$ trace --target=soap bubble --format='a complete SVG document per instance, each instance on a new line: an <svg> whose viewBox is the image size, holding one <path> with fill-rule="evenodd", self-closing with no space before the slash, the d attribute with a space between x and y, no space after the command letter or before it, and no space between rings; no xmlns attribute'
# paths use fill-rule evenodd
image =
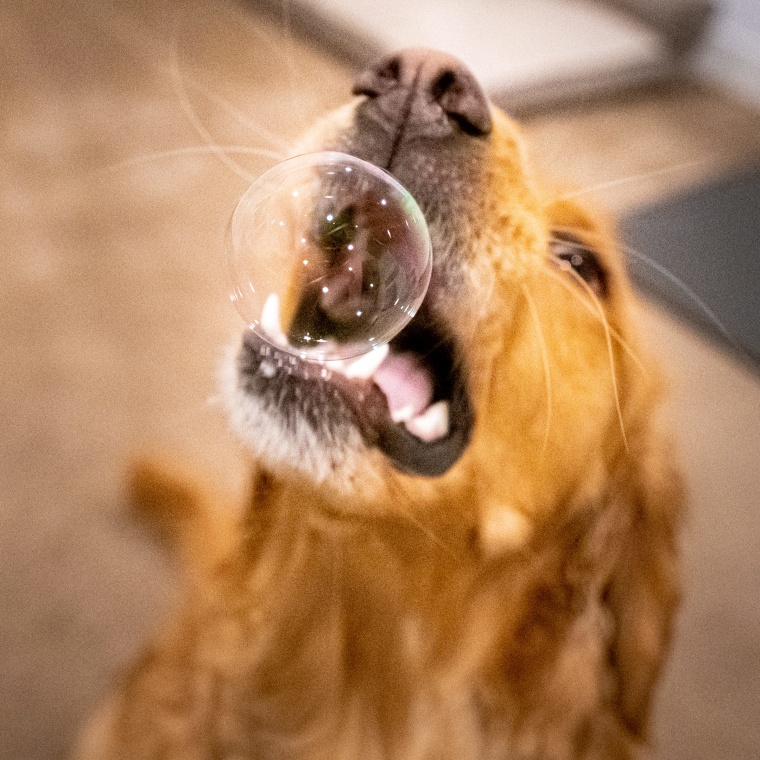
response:
<svg viewBox="0 0 760 760"><path fill-rule="evenodd" d="M229 237L229 269L231 281L231 299L251 329L268 342L302 358L320 360L353 358L391 340L413 317L426 294L432 267L432 250L426 222L415 200L390 174L363 160L333 151L299 156L282 162L259 177L240 199L232 218Z"/></svg>

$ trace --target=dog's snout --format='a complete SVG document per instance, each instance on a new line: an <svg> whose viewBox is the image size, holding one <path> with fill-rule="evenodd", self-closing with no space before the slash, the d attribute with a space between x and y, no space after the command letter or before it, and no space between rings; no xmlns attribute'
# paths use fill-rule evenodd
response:
<svg viewBox="0 0 760 760"><path fill-rule="evenodd" d="M366 95L374 109L390 124L399 125L412 136L435 137L443 136L442 124L450 125L467 134L478 136L487 135L492 129L489 103L480 85L466 66L454 57L440 52L423 49L409 49L384 58L357 76L353 94Z"/></svg>

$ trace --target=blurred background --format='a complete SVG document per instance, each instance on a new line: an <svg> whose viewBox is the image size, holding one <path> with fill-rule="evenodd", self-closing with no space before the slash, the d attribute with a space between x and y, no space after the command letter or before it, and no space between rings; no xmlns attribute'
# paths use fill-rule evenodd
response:
<svg viewBox="0 0 760 760"><path fill-rule="evenodd" d="M160 549L130 516L121 485L129 456L148 447L185 456L235 491L242 484L241 454L214 396L218 360L240 327L229 302L224 278L224 231L233 207L253 177L275 162L287 143L318 115L344 101L361 58L412 41L446 47L473 64L498 102L522 117L537 166L552 183L582 190L589 201L618 215L622 223L757 167L760 156L760 8L755 0L716 0L711 6L686 0L611 0L606 4L565 0L487 0L466 4L436 2L369 4L339 0L2 0L0 9L0 421L0 759L41 760L63 758L78 725L159 620L171 597L172 571ZM755 760L760 754L760 379L756 362L687 321L666 296L650 301L648 288L638 318L673 381L665 421L674 427L691 494L691 515L683 546L688 587L677 639L657 705L655 738L658 758ZM723 272L754 298L760 289L750 263ZM699 277L691 286L712 314L722 316L725 305L699 290ZM696 258L688 271L706 271Z"/></svg>

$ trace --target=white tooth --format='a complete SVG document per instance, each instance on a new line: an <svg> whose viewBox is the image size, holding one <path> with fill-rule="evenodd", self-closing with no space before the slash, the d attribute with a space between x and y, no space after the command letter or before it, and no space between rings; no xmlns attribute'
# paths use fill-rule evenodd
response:
<svg viewBox="0 0 760 760"><path fill-rule="evenodd" d="M444 400L431 405L426 411L414 418L404 423L407 430L414 435L424 441L431 442L445 436L449 431L449 402Z"/></svg>
<svg viewBox="0 0 760 760"><path fill-rule="evenodd" d="M394 423L407 422L413 419L414 415L414 408L412 405L408 405L391 412L391 418Z"/></svg>
<svg viewBox="0 0 760 760"><path fill-rule="evenodd" d="M263 330L270 339L282 346L287 346L288 342L281 325L279 298L275 293L271 293L266 300L261 315L261 325Z"/></svg>
<svg viewBox="0 0 760 760"><path fill-rule="evenodd" d="M367 379L371 378L387 356L389 351L388 343L377 347L344 366L339 368L340 372L350 379Z"/></svg>
<svg viewBox="0 0 760 760"><path fill-rule="evenodd" d="M270 379L274 377L277 372L277 368L275 366L271 361L267 360L262 360L259 366L259 371L265 378Z"/></svg>

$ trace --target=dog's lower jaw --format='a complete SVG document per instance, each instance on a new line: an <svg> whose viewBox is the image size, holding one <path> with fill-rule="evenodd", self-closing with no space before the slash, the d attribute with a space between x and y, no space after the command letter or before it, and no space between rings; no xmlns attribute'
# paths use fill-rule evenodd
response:
<svg viewBox="0 0 760 760"><path fill-rule="evenodd" d="M222 365L219 379L222 394L231 426L254 457L266 468L293 473L319 484L330 483L333 487L350 489L350 485L361 475L363 454L367 454L367 448L358 430L347 420L316 428L298 413L284 418L284 410L271 406L266 400L247 389L239 371L238 348L230 349Z"/></svg>

